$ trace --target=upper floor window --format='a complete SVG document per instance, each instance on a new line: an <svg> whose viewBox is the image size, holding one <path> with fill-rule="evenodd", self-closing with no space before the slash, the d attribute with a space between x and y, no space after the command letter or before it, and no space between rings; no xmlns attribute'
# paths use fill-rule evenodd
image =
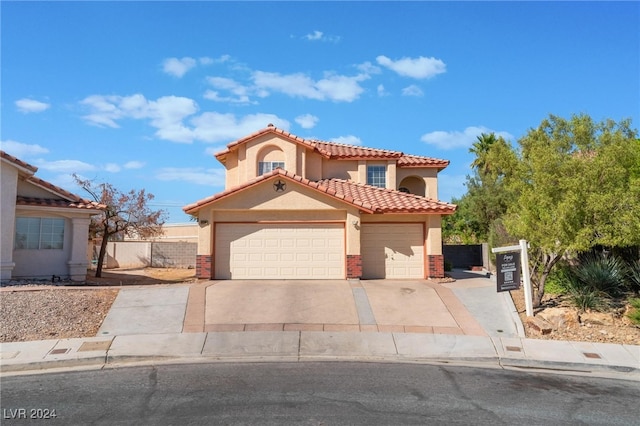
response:
<svg viewBox="0 0 640 426"><path fill-rule="evenodd" d="M370 185L382 188L386 187L386 166L367 166L367 184Z"/></svg>
<svg viewBox="0 0 640 426"><path fill-rule="evenodd" d="M284 162L274 161L265 161L263 162L259 162L259 175L264 175L262 174L268 173L278 168L285 170L284 169Z"/></svg>
<svg viewBox="0 0 640 426"><path fill-rule="evenodd" d="M65 219L56 218L18 217L16 217L16 224L15 249L63 249Z"/></svg>

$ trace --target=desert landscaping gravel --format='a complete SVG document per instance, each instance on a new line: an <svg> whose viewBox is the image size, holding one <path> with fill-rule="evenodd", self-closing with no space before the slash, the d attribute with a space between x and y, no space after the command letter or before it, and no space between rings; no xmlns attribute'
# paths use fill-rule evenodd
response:
<svg viewBox="0 0 640 426"><path fill-rule="evenodd" d="M0 342L10 342L95 336L118 293L118 289L84 289L28 287L22 287L14 289L4 288L0 292Z"/></svg>

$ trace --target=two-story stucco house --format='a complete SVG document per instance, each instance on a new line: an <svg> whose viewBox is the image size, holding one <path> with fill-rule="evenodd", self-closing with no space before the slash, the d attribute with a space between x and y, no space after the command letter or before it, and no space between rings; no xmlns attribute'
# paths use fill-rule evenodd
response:
<svg viewBox="0 0 640 426"><path fill-rule="evenodd" d="M90 218L106 206L82 198L35 176L37 168L0 150L0 170L1 174L0 189L1 212L0 219L0 280L4 282L13 279L50 279L54 276L75 281L85 281L88 264L88 246Z"/></svg>
<svg viewBox="0 0 640 426"><path fill-rule="evenodd" d="M268 279L423 278L444 276L441 235L441 216L454 213L456 206L437 200L438 172L448 165L449 161L405 154L401 152L304 139L270 125L260 131L230 143L215 157L226 167L226 183L224 191L184 207L185 212L198 218L199 226L197 265L197 276L206 279Z"/></svg>

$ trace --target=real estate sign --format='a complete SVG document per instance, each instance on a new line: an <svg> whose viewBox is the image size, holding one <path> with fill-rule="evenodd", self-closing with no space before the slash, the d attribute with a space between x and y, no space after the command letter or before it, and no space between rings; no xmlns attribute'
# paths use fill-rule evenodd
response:
<svg viewBox="0 0 640 426"><path fill-rule="evenodd" d="M497 291L501 292L505 291L516 290L520 288L520 277L521 271L520 252L505 252L496 254L497 284Z"/></svg>

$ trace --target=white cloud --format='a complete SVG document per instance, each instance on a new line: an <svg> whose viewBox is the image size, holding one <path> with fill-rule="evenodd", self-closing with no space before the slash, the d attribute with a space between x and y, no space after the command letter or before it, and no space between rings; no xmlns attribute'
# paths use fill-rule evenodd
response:
<svg viewBox="0 0 640 426"><path fill-rule="evenodd" d="M377 92L378 96L382 97L384 96L388 96L389 94L386 90L384 86L385 85L379 84L377 87Z"/></svg>
<svg viewBox="0 0 640 426"><path fill-rule="evenodd" d="M207 169L200 167L194 168L161 168L156 174L156 179L163 181L179 181L193 184L209 186L224 186L225 178L225 174L224 169Z"/></svg>
<svg viewBox="0 0 640 426"><path fill-rule="evenodd" d="M34 163L41 169L56 173L68 173L68 174L85 172L94 171L99 168L89 163L77 160L67 160L47 161L40 159Z"/></svg>
<svg viewBox="0 0 640 426"><path fill-rule="evenodd" d="M343 144L352 145L362 145L362 143L361 139L355 136L351 135L346 135L348 136L342 136L334 138L331 138L330 141Z"/></svg>
<svg viewBox="0 0 640 426"><path fill-rule="evenodd" d="M368 61L361 64L356 65L356 68L363 73L367 74L368 75L379 74L382 72L381 68L377 66L372 64L372 63Z"/></svg>
<svg viewBox="0 0 640 426"><path fill-rule="evenodd" d="M198 106L192 99L174 96L167 96L159 98L155 101L147 100L141 93L129 96L114 96L93 95L84 99L81 104L88 106L92 112L82 117L90 124L118 128L118 120L129 118L150 120L150 125L157 129L156 134L159 138L176 142L182 142L187 143L192 142L194 138L191 130L184 126L183 119L197 112Z"/></svg>
<svg viewBox="0 0 640 426"><path fill-rule="evenodd" d="M214 59L209 57L200 57L198 60L201 65L209 65L214 63Z"/></svg>
<svg viewBox="0 0 640 426"><path fill-rule="evenodd" d="M313 115L309 114L305 114L299 116L295 118L295 120L301 127L305 129L309 129L315 127L319 120L319 118Z"/></svg>
<svg viewBox="0 0 640 426"><path fill-rule="evenodd" d="M36 144L27 144L11 140L0 141L0 149L20 159L27 158L48 153L49 151L48 149Z"/></svg>
<svg viewBox="0 0 640 426"><path fill-rule="evenodd" d="M23 98L24 99L16 100L15 104L19 111L26 114L29 113L35 113L42 112L50 108L51 105L47 103L38 101L33 99Z"/></svg>
<svg viewBox="0 0 640 426"><path fill-rule="evenodd" d="M422 97L424 94L421 88L415 85L411 85L402 89L402 95L407 96Z"/></svg>
<svg viewBox="0 0 640 426"><path fill-rule="evenodd" d="M507 132L501 131L495 131L483 126L471 126L462 131L436 131L425 134L421 137L421 140L426 143L434 146L440 149L445 149L468 148L475 142L477 137L482 133L494 133L498 136L501 136L507 140L513 139L513 136Z"/></svg>
<svg viewBox="0 0 640 426"><path fill-rule="evenodd" d="M341 38L338 36L332 36L326 35L321 31L316 30L311 33L305 35L303 38L310 41L314 41L335 42L339 42Z"/></svg>
<svg viewBox="0 0 640 426"><path fill-rule="evenodd" d="M237 139L252 133L259 129L266 127L270 122L277 127L288 130L290 126L289 122L278 117L272 114L252 114L239 118L232 114L223 114L215 112L206 112L192 119L191 123L194 127L193 133L196 139L208 142L217 142Z"/></svg>
<svg viewBox="0 0 640 426"><path fill-rule="evenodd" d="M198 109L197 103L191 99L182 97L170 96L161 97L154 101L148 100L142 95L138 94L130 96L109 96L95 95L87 97L81 103L89 108L92 112L82 117L90 124L101 126L119 127L118 122L125 119L147 120L148 124L156 129L155 137L173 142L190 143L196 140L207 142L215 142L236 139L265 127L268 123L272 123L281 128L287 129L291 126L287 120L281 119L277 115L260 113L247 115L239 118L232 114L223 114L215 112L207 112L197 115Z"/></svg>
<svg viewBox="0 0 640 426"><path fill-rule="evenodd" d="M195 67L197 63L196 60L190 57L184 57L180 59L174 57L172 58L168 58L163 61L163 71L168 74L172 75L178 78L182 77L191 69Z"/></svg>
<svg viewBox="0 0 640 426"><path fill-rule="evenodd" d="M221 77L208 77L207 80L210 85L217 89L231 92L234 96L233 97L227 96L221 96L218 91L211 90L207 90L204 95L205 98L211 100L219 102L226 102L247 104L251 102L249 98L250 88L239 83L232 79Z"/></svg>
<svg viewBox="0 0 640 426"><path fill-rule="evenodd" d="M369 78L367 74L362 74L355 76L327 75L325 78L315 81L305 74L299 73L284 75L277 73L259 71L255 71L252 76L256 88L264 97L271 92L282 93L292 97L298 97L319 100L329 100L336 101L351 102L358 98L364 90L358 83Z"/></svg>
<svg viewBox="0 0 640 426"><path fill-rule="evenodd" d="M318 40L322 39L323 33L323 32L315 30L313 33L305 35L305 38L308 40Z"/></svg>
<svg viewBox="0 0 640 426"><path fill-rule="evenodd" d="M108 172L115 173L119 172L121 171L121 167L117 164L113 163L109 163L104 166L104 170Z"/></svg>
<svg viewBox="0 0 640 426"><path fill-rule="evenodd" d="M438 74L446 72L446 66L444 62L438 59L432 57L404 58L394 61L387 57L380 54L376 59L379 64L388 68L394 71L400 75L417 79L421 79L430 78Z"/></svg>
<svg viewBox="0 0 640 426"><path fill-rule="evenodd" d="M144 167L145 165L145 163L140 161L129 161L123 165L123 168L131 170L134 169L140 169Z"/></svg>

